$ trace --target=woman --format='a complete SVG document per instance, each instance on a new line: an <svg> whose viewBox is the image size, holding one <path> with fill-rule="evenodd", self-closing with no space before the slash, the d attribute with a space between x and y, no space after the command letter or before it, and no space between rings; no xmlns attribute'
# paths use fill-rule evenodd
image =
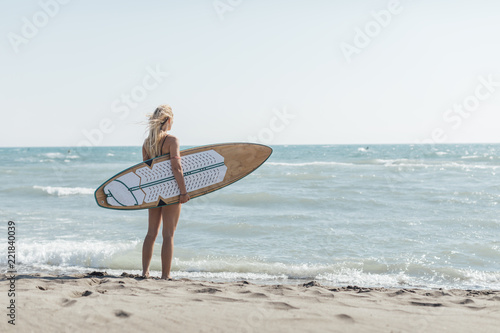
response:
<svg viewBox="0 0 500 333"><path fill-rule="evenodd" d="M171 162L172 170L180 190L180 199L178 204L174 204L157 208L149 209L149 218L148 231L143 244L143 254L142 258L143 266L143 277L149 277L149 268L153 252L154 244L159 231L163 219L163 230L162 228L163 242L161 251L162 269L161 279L171 279L170 271L173 256L174 234L180 216L181 208L181 204L186 203L190 198L187 192L183 175L180 156L179 141L175 136L168 134L172 127L173 123L173 113L171 107L167 105L160 105L153 114L149 116L149 134L142 147L143 161L169 153Z"/></svg>

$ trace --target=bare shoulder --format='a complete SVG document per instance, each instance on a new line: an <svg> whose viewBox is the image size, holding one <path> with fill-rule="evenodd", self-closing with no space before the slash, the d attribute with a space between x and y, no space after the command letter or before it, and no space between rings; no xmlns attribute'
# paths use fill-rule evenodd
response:
<svg viewBox="0 0 500 333"><path fill-rule="evenodd" d="M169 146L174 145L179 145L179 139L175 136L169 134L165 141L165 144Z"/></svg>
<svg viewBox="0 0 500 333"><path fill-rule="evenodd" d="M167 138L167 140L170 140L172 142L178 142L179 140L176 136L172 135L169 134Z"/></svg>
<svg viewBox="0 0 500 333"><path fill-rule="evenodd" d="M162 149L163 154L170 153L173 151L171 150L178 150L179 146L179 141L177 137L169 134L165 139Z"/></svg>

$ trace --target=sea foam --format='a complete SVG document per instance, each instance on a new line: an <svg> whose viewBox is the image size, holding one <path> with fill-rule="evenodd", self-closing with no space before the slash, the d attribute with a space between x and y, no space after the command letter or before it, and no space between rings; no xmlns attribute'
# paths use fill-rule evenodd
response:
<svg viewBox="0 0 500 333"><path fill-rule="evenodd" d="M39 186L35 185L32 189L40 190L50 195L60 196L79 195L91 195L94 193L94 189L90 188L78 187L61 187L43 186Z"/></svg>

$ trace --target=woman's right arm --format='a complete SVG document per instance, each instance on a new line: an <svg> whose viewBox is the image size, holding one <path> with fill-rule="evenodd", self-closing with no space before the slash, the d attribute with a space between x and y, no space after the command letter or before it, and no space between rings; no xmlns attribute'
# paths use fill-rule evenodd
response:
<svg viewBox="0 0 500 333"><path fill-rule="evenodd" d="M181 193L179 201L182 204L187 202L190 198L189 194L187 194L187 190L185 184L182 167L180 153L180 146L179 142L177 138L173 137L173 141L170 145L170 149L169 149L171 165L174 176L176 180Z"/></svg>

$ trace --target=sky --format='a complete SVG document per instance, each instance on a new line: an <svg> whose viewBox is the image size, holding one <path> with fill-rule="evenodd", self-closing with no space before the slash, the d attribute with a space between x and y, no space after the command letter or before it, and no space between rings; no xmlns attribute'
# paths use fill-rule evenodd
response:
<svg viewBox="0 0 500 333"><path fill-rule="evenodd" d="M62 0L0 0L0 108L3 120L0 124L0 146L139 146L145 137L147 116L160 104L171 104L175 115L172 133L179 137L182 146L247 141L267 144L500 143L500 43L500 2L493 0L460 1L400 0L342 0L201 0L179 1L157 0L130 1Z"/></svg>

